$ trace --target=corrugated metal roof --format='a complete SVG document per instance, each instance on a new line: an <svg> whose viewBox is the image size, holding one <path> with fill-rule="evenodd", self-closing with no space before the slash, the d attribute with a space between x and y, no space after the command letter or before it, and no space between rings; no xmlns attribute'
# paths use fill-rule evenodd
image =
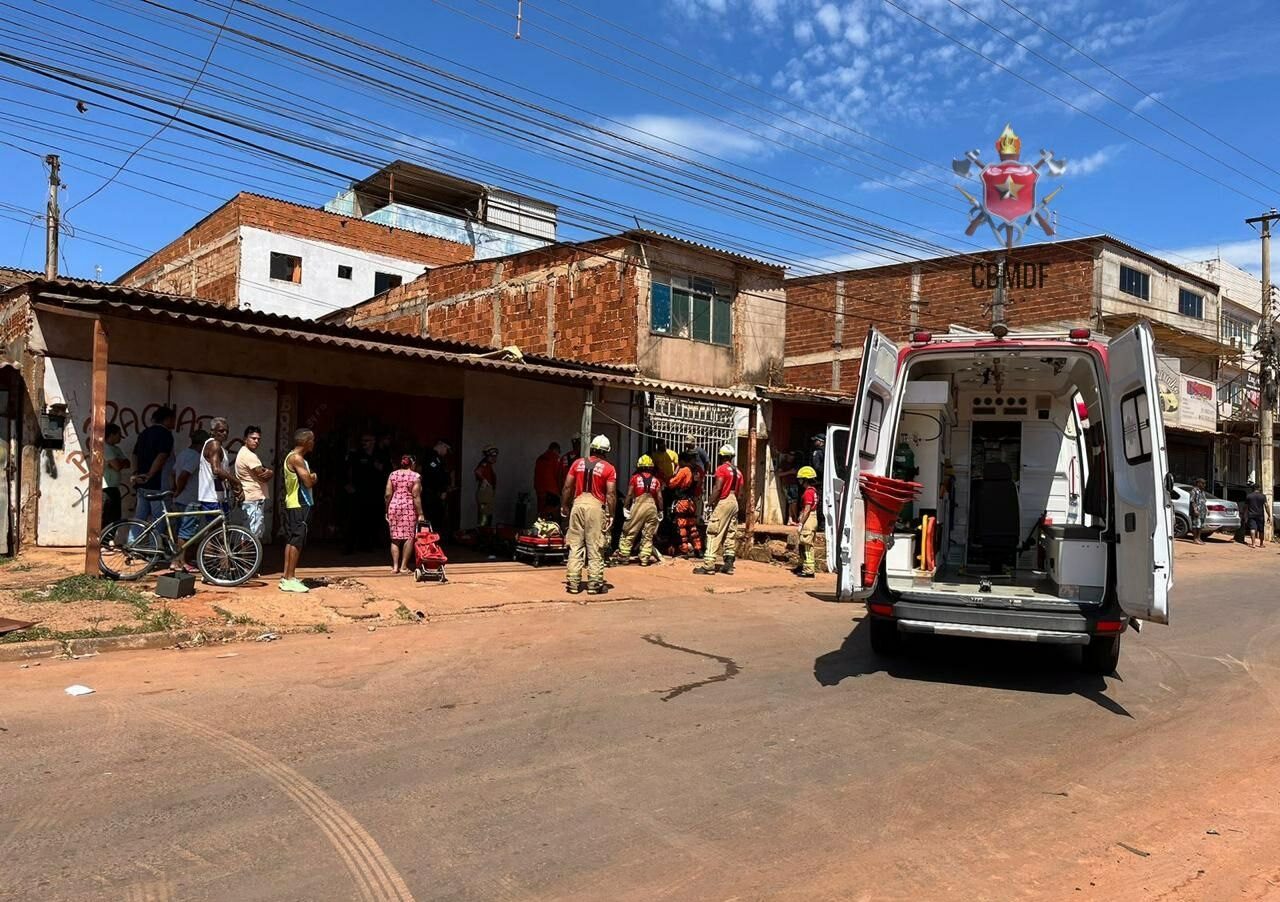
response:
<svg viewBox="0 0 1280 902"><path fill-rule="evenodd" d="M668 241L754 265L758 267L784 272L787 267L781 264L774 263L675 235L650 229L633 229L622 233L622 237L633 238L646 237Z"/></svg>
<svg viewBox="0 0 1280 902"><path fill-rule="evenodd" d="M149 319L211 327L252 335L283 338L307 344L397 356L533 378L582 385L615 386L656 393L713 399L742 404L756 401L754 392L682 384L649 379L610 367L601 367L573 362L541 362L532 358L516 361L492 357L494 349L447 343L428 343L423 340L377 330L321 324L299 318L224 307L187 298L110 285L90 284L66 279L52 280L37 279L3 294L27 292L32 300L45 300L73 308L105 308Z"/></svg>

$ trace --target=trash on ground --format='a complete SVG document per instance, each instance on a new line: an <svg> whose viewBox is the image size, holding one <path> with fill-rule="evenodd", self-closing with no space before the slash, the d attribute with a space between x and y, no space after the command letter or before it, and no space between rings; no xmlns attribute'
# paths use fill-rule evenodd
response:
<svg viewBox="0 0 1280 902"><path fill-rule="evenodd" d="M1126 850L1140 857L1150 857L1151 853L1140 849L1123 842L1117 842L1117 845Z"/></svg>
<svg viewBox="0 0 1280 902"><path fill-rule="evenodd" d="M88 653L75 655L71 655L72 660L76 660L98 656L99 652L90 652Z"/></svg>
<svg viewBox="0 0 1280 902"><path fill-rule="evenodd" d="M218 658L230 658L237 657L239 653L235 652L228 653L222 654L215 656Z"/></svg>
<svg viewBox="0 0 1280 902"><path fill-rule="evenodd" d="M274 641L280 638L278 634L274 632L267 632L258 636L256 640L261 642L266 641Z"/></svg>
<svg viewBox="0 0 1280 902"><path fill-rule="evenodd" d="M74 697L92 694L96 691L89 687L79 684L75 684L68 687L64 690L66 694Z"/></svg>

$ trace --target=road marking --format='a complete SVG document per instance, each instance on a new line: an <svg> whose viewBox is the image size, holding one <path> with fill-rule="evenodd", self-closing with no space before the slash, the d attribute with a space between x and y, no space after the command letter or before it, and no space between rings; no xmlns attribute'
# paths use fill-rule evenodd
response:
<svg viewBox="0 0 1280 902"><path fill-rule="evenodd" d="M368 902L413 902L413 897L404 881L379 845L351 814L320 788L296 771L274 759L260 748L240 738L170 712L149 707L148 715L202 738L274 783L301 808L326 836L344 862L362 898Z"/></svg>

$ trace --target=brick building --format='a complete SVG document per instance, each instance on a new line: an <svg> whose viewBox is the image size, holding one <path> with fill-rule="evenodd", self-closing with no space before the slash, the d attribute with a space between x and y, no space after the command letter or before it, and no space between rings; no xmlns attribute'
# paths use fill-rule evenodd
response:
<svg viewBox="0 0 1280 902"><path fill-rule="evenodd" d="M1204 275L1174 265L1109 236L1101 235L1074 240L1026 245L1007 251L987 251L795 279L786 282L787 306L785 380L788 385L846 394L856 390L862 348L868 326L873 324L895 341L904 341L915 328L940 331L955 327L989 330L1000 257L1005 256L1005 321L1015 330L1040 330L1085 326L1112 335L1141 318L1152 320L1166 384L1166 419L1171 469L1179 479L1213 476L1214 439L1217 429L1215 393L1219 362L1236 351L1219 340L1221 309L1218 285Z"/></svg>
<svg viewBox="0 0 1280 902"><path fill-rule="evenodd" d="M325 320L504 348L584 362L622 365L650 378L717 387L781 384L785 317L782 267L658 233L638 230L581 243L563 244L494 259L441 266L385 294L329 316Z"/></svg>
<svg viewBox="0 0 1280 902"><path fill-rule="evenodd" d="M358 302L420 276L427 268L543 246L555 240L556 208L550 204L404 162L395 162L370 175L319 208L249 193L238 194L171 243L122 275L117 281L124 286L192 296L273 313L314 318Z"/></svg>

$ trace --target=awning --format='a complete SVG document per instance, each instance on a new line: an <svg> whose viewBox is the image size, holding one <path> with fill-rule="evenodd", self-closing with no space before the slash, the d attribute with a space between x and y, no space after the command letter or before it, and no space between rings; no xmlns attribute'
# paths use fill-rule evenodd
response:
<svg viewBox="0 0 1280 902"><path fill-rule="evenodd" d="M1238 347L1221 342L1216 339L1134 313L1103 315L1102 321L1109 334L1114 334L1145 320L1150 324L1156 342L1161 352L1169 356L1202 357L1239 357L1243 352Z"/></svg>
<svg viewBox="0 0 1280 902"><path fill-rule="evenodd" d="M756 391L761 399L795 403L804 403L827 406L839 406L852 407L856 400L855 396L837 392L790 386L756 386Z"/></svg>

